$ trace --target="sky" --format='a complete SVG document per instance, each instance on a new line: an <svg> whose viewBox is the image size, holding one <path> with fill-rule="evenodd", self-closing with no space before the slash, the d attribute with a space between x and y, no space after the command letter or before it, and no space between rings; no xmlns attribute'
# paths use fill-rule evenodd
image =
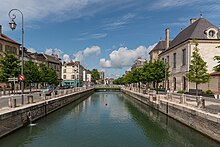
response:
<svg viewBox="0 0 220 147"><path fill-rule="evenodd" d="M201 14L205 18L218 27L220 26L220 0L120 0L45 0L1 0L0 5L0 24L3 28L3 33L21 44L21 15L15 11L17 27L14 31L10 30L9 25L10 19L8 15L9 11L13 8L19 9L24 14L24 45L30 52L34 52L50 54L57 54L64 62L79 61L86 68L90 70L94 68L105 71L106 77L117 77L124 74L125 70L129 69L136 59L140 57L143 59L149 59L148 53L156 44L160 39L165 40L165 29L170 27L170 39L173 39L180 31L188 26L190 18L199 18Z"/></svg>

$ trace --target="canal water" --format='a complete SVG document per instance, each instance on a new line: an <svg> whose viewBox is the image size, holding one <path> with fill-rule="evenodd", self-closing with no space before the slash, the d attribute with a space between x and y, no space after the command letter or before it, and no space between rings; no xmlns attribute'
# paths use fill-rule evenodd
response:
<svg viewBox="0 0 220 147"><path fill-rule="evenodd" d="M157 111L119 92L96 92L88 98L74 103L67 106L35 122L36 125L25 127L1 139L0 140L0 147L145 147L215 147L220 146L218 143L176 121Z"/></svg>

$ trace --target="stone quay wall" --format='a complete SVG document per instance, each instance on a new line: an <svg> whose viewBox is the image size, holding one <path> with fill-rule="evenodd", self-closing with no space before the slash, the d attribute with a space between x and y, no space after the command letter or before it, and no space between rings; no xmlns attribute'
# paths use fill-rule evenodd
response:
<svg viewBox="0 0 220 147"><path fill-rule="evenodd" d="M125 89L121 89L121 91L127 95L128 95L157 110L165 114L170 117L171 117L188 126L211 138L217 141L218 142L220 142L220 115L218 114L214 114L208 113L203 111L198 108L195 108L181 104L173 102L171 102L168 100L162 99L159 94L154 96L152 95L148 95L139 93L129 90Z"/></svg>
<svg viewBox="0 0 220 147"><path fill-rule="evenodd" d="M55 98L46 100L41 102L34 103L29 105L25 105L21 107L12 108L6 112L0 114L0 138L30 123L30 121L34 121L40 118L45 116L50 113L58 109L75 101L79 99L90 95L94 92L93 88L89 89L88 89L81 91Z"/></svg>

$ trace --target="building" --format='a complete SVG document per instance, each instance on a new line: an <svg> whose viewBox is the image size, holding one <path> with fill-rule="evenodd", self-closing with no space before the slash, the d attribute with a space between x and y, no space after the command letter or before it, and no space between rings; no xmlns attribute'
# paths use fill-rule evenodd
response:
<svg viewBox="0 0 220 147"><path fill-rule="evenodd" d="M200 50L200 54L204 61L207 62L207 69L209 73L213 73L213 67L217 65L217 62L212 59L216 55L220 55L220 50L216 47L220 45L220 32L219 28L214 25L204 18L199 18L198 20L194 19L190 19L190 24L184 29L170 42L169 39L169 29L166 29L166 47L163 52L159 54L159 58L165 61L169 66L169 70L170 74L169 78L166 83L166 89L171 89L169 90L174 91L183 90L188 91L195 88L195 84L188 82L185 76L189 70L189 66L191 62L192 58L192 53L194 50L195 45L193 42L194 39L196 39L198 43L198 47ZM198 89L205 90L209 90L207 89L213 90L212 85L214 83L208 83L206 84L200 84ZM220 92L215 90L214 90L216 92Z"/></svg>
<svg viewBox="0 0 220 147"><path fill-rule="evenodd" d="M99 71L100 80L99 78L98 83L99 84L104 84L105 76L105 75L104 71Z"/></svg>
<svg viewBox="0 0 220 147"><path fill-rule="evenodd" d="M133 65L131 66L131 70L138 68L142 68L144 65L146 61L145 59L141 59L141 57L138 57L135 61Z"/></svg>
<svg viewBox="0 0 220 147"><path fill-rule="evenodd" d="M62 86L68 85L70 86L77 87L81 87L83 84L83 71L85 71L85 68L81 65L79 61L75 61L75 62L72 61L68 63L64 63L62 66ZM84 78L86 77L88 76L84 76ZM86 74L85 72L84 74ZM86 80L85 78L84 80Z"/></svg>
<svg viewBox="0 0 220 147"><path fill-rule="evenodd" d="M8 53L13 54L17 57L19 58L20 44L10 38L2 33L2 27L0 24L0 57L4 56L3 55L3 52L7 52Z"/></svg>
<svg viewBox="0 0 220 147"><path fill-rule="evenodd" d="M0 24L0 57L1 59L4 55L3 53L5 52L15 55L15 58L16 56L19 60L19 58L20 44L10 38L4 34L2 32L2 27ZM6 86L6 84L2 83L0 83L1 88L2 87Z"/></svg>

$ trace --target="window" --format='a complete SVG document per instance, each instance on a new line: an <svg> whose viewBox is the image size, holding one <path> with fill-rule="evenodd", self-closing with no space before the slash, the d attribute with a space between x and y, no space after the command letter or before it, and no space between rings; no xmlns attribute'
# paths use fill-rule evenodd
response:
<svg viewBox="0 0 220 147"><path fill-rule="evenodd" d="M186 77L183 77L183 90L186 90Z"/></svg>
<svg viewBox="0 0 220 147"><path fill-rule="evenodd" d="M63 79L66 79L66 75L63 75Z"/></svg>
<svg viewBox="0 0 220 147"><path fill-rule="evenodd" d="M173 68L176 68L176 53L174 53L173 56Z"/></svg>
<svg viewBox="0 0 220 147"><path fill-rule="evenodd" d="M71 79L75 79L75 75L71 75Z"/></svg>
<svg viewBox="0 0 220 147"><path fill-rule="evenodd" d="M183 49L182 52L182 64L183 66L186 65L186 49Z"/></svg>
<svg viewBox="0 0 220 147"><path fill-rule="evenodd" d="M3 50L1 42L0 45L0 52L4 51Z"/></svg>
<svg viewBox="0 0 220 147"><path fill-rule="evenodd" d="M63 73L66 73L66 69L65 70L64 68Z"/></svg>
<svg viewBox="0 0 220 147"><path fill-rule="evenodd" d="M176 78L174 76L173 81L174 86L173 84L173 89L175 92L176 88Z"/></svg>

